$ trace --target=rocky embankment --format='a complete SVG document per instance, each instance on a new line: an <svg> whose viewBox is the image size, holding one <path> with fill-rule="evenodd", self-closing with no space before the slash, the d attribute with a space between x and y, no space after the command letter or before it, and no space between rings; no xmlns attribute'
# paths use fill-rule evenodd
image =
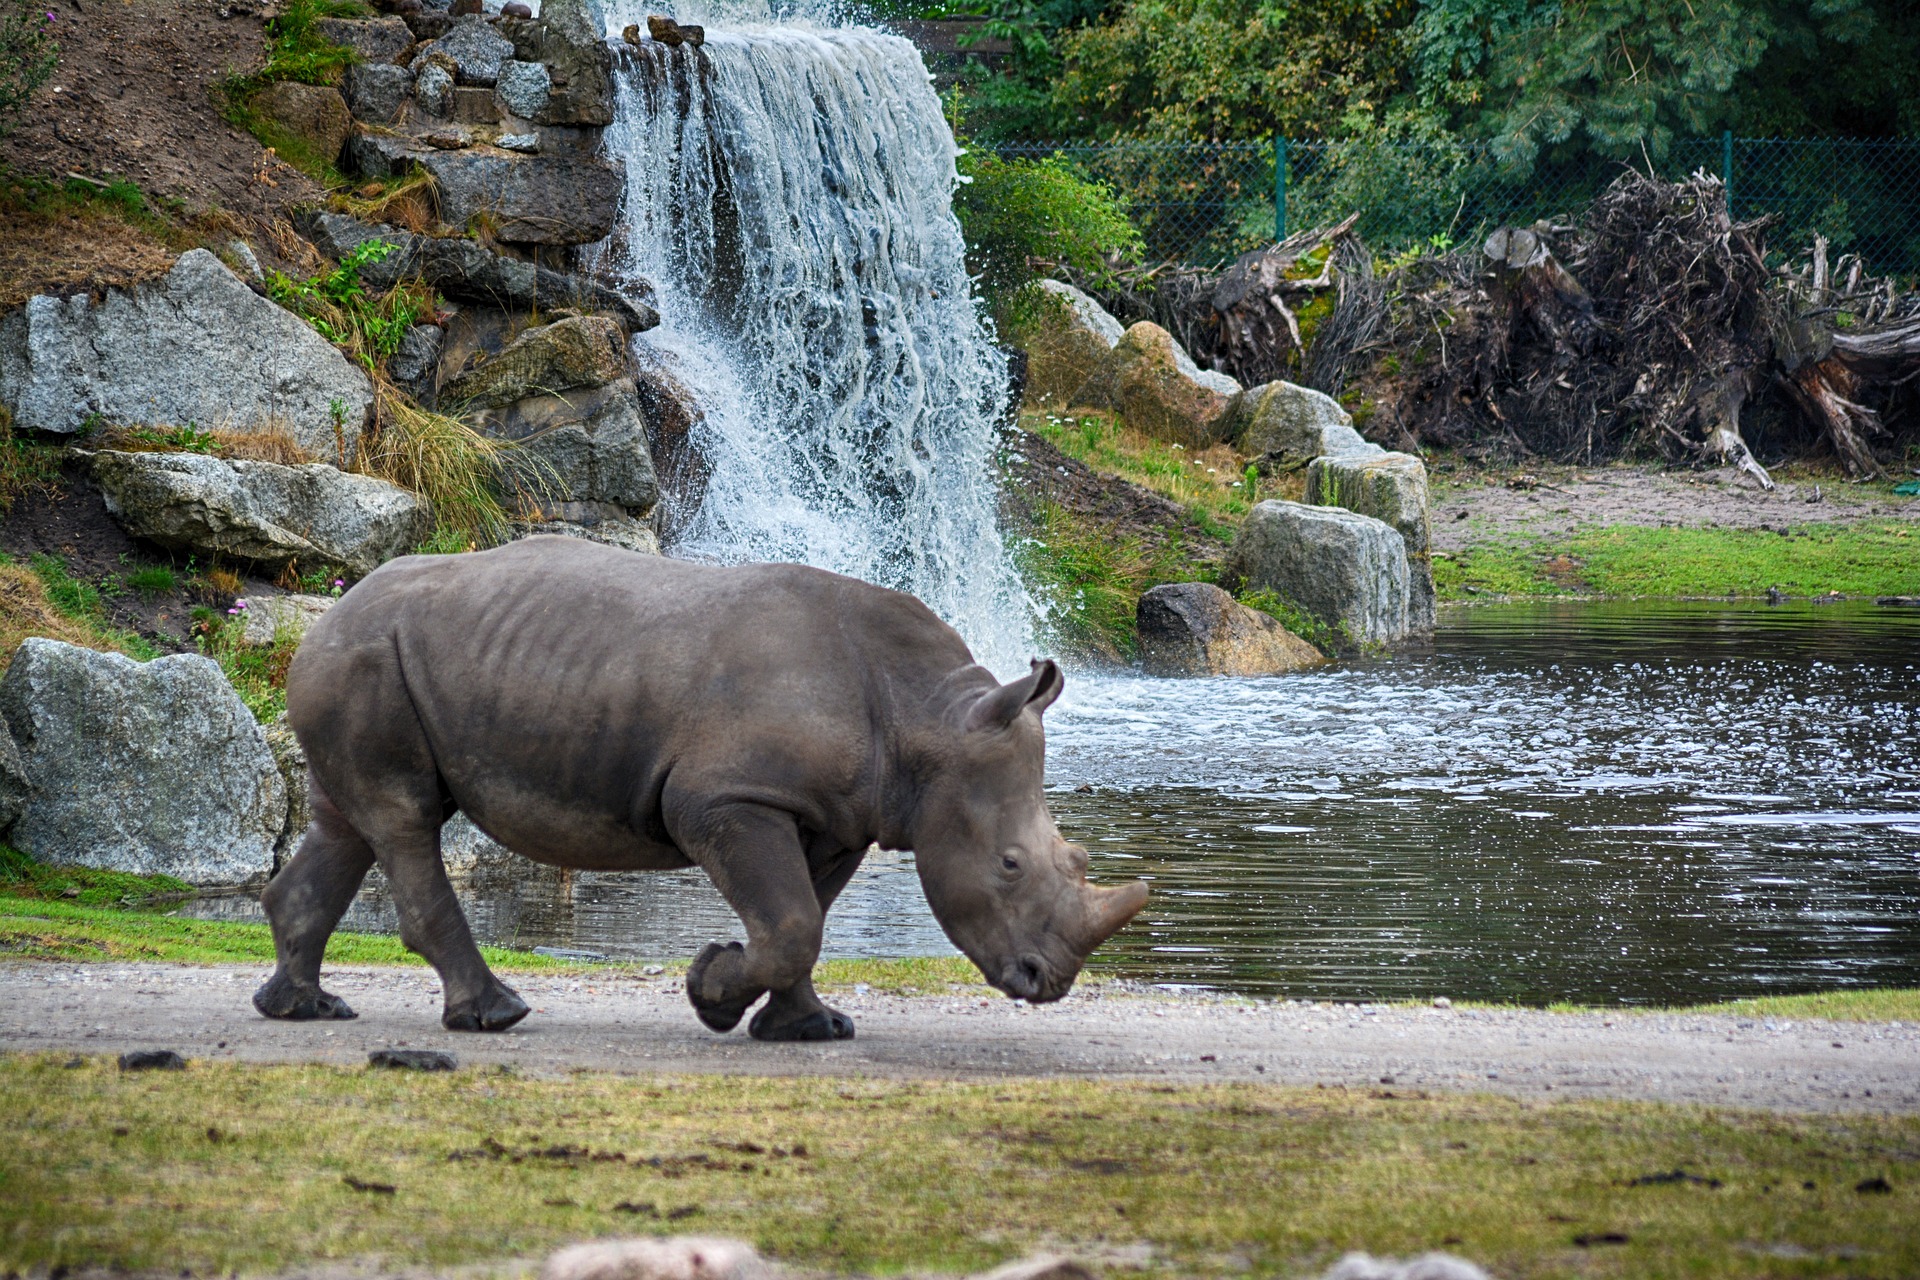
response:
<svg viewBox="0 0 1920 1280"><path fill-rule="evenodd" d="M1136 620L1145 664L1158 675L1271 674L1299 668L1309 645L1278 643L1266 623L1228 593L1265 593L1324 626L1345 645L1386 646L1433 629L1430 503L1425 465L1413 455L1387 451L1361 437L1340 405L1322 393L1279 380L1247 389L1225 374L1201 370L1166 330L1147 320L1125 328L1089 296L1064 282L1042 282L1046 303L1019 336L1025 358L1024 402L1033 409L1097 409L1116 413L1134 432L1193 451L1228 443L1266 473L1305 470L1305 502L1272 500L1256 503L1219 564L1220 591L1157 588L1142 595ZM1041 474L1045 469L1027 466L1041 485L1071 492ZM1022 453L1044 452L1044 442L1027 440Z"/></svg>

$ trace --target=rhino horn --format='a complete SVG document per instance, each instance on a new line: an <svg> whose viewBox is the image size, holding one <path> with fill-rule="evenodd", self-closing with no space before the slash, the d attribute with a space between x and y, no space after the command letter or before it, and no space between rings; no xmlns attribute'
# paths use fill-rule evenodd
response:
<svg viewBox="0 0 1920 1280"><path fill-rule="evenodd" d="M1087 887L1089 935L1084 947L1090 952L1123 927L1145 907L1149 889L1144 881L1135 881L1126 885L1109 888Z"/></svg>

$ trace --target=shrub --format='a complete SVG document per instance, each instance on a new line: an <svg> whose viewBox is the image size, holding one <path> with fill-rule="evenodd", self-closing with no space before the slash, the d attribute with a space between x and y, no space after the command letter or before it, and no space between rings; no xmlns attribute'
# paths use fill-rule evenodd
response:
<svg viewBox="0 0 1920 1280"><path fill-rule="evenodd" d="M355 247L333 268L308 278L296 278L277 271L268 274L267 289L270 298L307 321L321 334L373 371L395 352L410 328L435 308L432 291L417 281L403 282L378 295L369 294L359 274L365 267L386 260L398 246L374 238Z"/></svg>
<svg viewBox="0 0 1920 1280"><path fill-rule="evenodd" d="M0 138L10 133L20 120L33 92L50 77L57 64L59 48L52 35L56 15L35 0L0 0Z"/></svg>
<svg viewBox="0 0 1920 1280"><path fill-rule="evenodd" d="M1035 278L1069 265L1099 282L1118 259L1138 256L1145 248L1119 197L1108 186L1079 176L1061 158L1013 159L969 151L962 154L958 164L961 182L953 203L967 243L968 265L1001 323L1017 321L1022 305L1030 305Z"/></svg>
<svg viewBox="0 0 1920 1280"><path fill-rule="evenodd" d="M467 549L504 542L511 532L501 490L513 480L509 472L526 472L528 466L507 467L511 444L485 436L453 416L423 409L382 377L376 379L379 428L362 442L362 465L368 472L422 495L430 502L437 530L431 540L439 550ZM530 455L521 455L515 463L531 462Z"/></svg>

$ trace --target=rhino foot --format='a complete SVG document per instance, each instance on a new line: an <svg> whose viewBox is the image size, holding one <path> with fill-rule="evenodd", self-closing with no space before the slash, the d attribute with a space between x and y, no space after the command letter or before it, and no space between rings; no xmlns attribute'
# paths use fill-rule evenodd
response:
<svg viewBox="0 0 1920 1280"><path fill-rule="evenodd" d="M712 992L712 988L721 984L708 982L708 972L715 961L731 952L744 955L744 949L738 941L726 944L708 943L689 967L685 983L687 995L701 1022L714 1032L725 1033L734 1028L761 993L757 990L743 1000L728 1000Z"/></svg>
<svg viewBox="0 0 1920 1280"><path fill-rule="evenodd" d="M443 1025L447 1030L466 1031L502 1031L514 1025L530 1013L530 1007L510 988L497 984L495 988L478 998L447 1007L443 1013Z"/></svg>
<svg viewBox="0 0 1920 1280"><path fill-rule="evenodd" d="M253 996L254 1008L265 1017L286 1020L344 1020L356 1018L357 1014L340 998L317 987L298 984L277 971Z"/></svg>
<svg viewBox="0 0 1920 1280"><path fill-rule="evenodd" d="M844 1013L830 1009L817 1009L795 1018L776 1001L772 1001L755 1016L749 1026L749 1033L753 1038L764 1041L820 1041L853 1039L855 1034L853 1020Z"/></svg>

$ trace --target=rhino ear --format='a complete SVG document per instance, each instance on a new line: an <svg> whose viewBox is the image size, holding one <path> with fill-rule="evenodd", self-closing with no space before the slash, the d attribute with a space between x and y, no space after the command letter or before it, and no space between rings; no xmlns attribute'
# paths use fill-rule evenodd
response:
<svg viewBox="0 0 1920 1280"><path fill-rule="evenodd" d="M1022 711L1030 709L1038 716L1055 701L1064 688L1064 677L1053 660L1033 660L1029 676L1008 683L980 697L970 709L966 723L968 731L1007 728Z"/></svg>

